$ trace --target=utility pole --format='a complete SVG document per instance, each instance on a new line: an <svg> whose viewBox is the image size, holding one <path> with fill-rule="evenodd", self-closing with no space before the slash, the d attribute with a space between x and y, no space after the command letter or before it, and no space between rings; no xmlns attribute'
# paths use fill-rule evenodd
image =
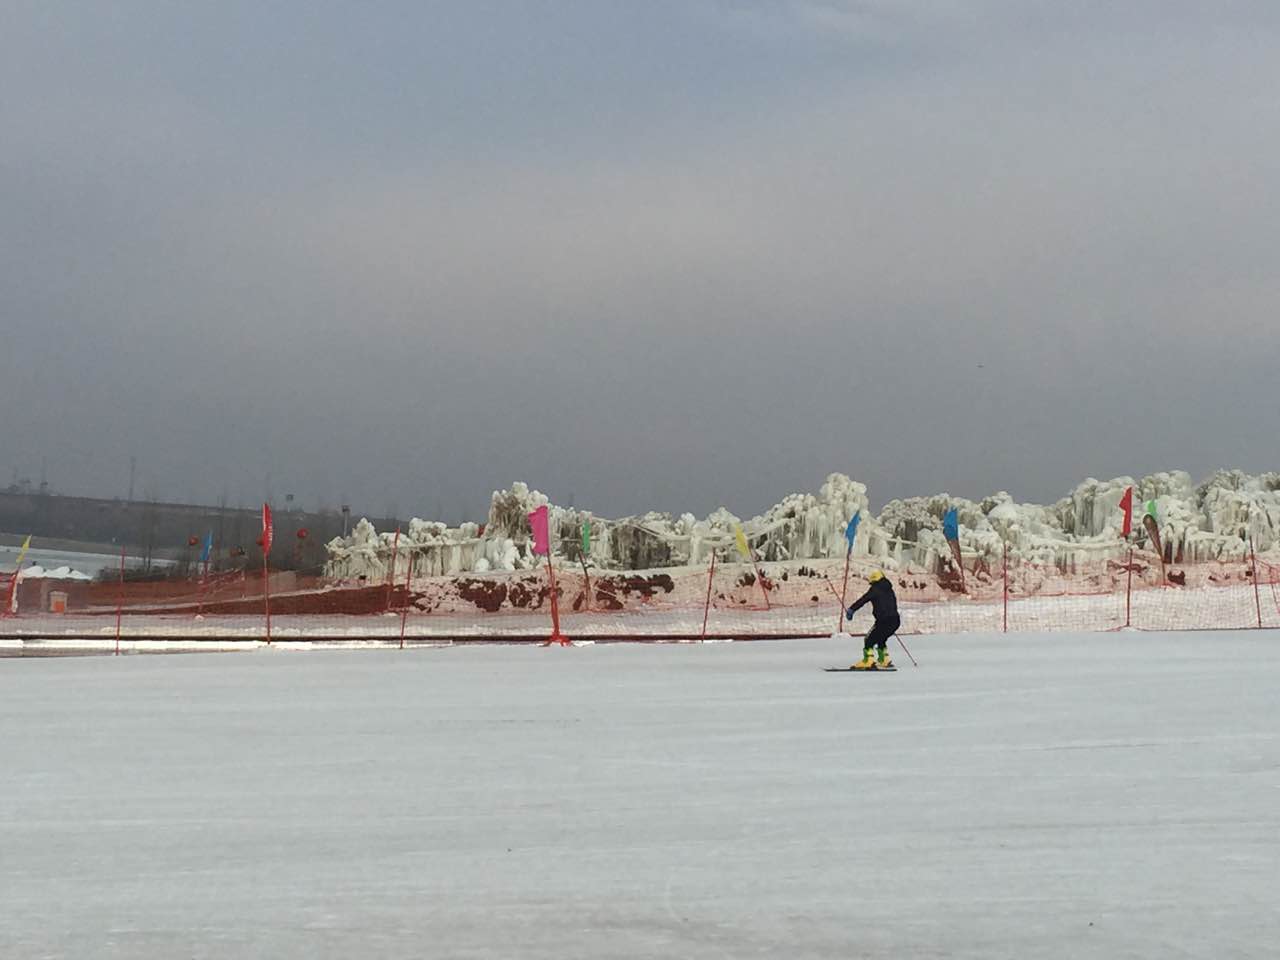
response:
<svg viewBox="0 0 1280 960"><path fill-rule="evenodd" d="M136 456L130 456L130 472L127 502L132 502L134 497L134 486L136 471Z"/></svg>

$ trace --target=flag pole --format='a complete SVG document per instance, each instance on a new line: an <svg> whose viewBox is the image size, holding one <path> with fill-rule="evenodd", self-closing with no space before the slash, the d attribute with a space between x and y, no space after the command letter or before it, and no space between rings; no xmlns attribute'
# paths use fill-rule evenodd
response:
<svg viewBox="0 0 1280 960"><path fill-rule="evenodd" d="M115 655L120 655L121 627L122 610L124 587L125 555L125 548L122 544L120 560L118 592L117 599L117 611L115 645Z"/></svg>
<svg viewBox="0 0 1280 960"><path fill-rule="evenodd" d="M714 546L712 546L710 563L708 577L708 582L705 606L704 607L704 618L700 640L705 641L706 637L707 627L714 575L715 567L716 551Z"/></svg>
<svg viewBox="0 0 1280 960"><path fill-rule="evenodd" d="M755 558L753 552L752 559L752 564L758 580L760 584L765 603L766 610L770 610L771 606L768 594L768 588L766 585L766 581L761 572L758 563Z"/></svg>
<svg viewBox="0 0 1280 960"><path fill-rule="evenodd" d="M390 567L388 572L386 593L385 612L390 612L395 573L395 568L398 555L398 543L400 536L400 527L397 526L393 542L393 549Z"/></svg>
<svg viewBox="0 0 1280 960"><path fill-rule="evenodd" d="M402 618L400 634L400 649L403 650L405 643L405 633L407 618L410 602L410 588L415 556L412 550L408 550L408 566L405 583L406 596L402 612Z"/></svg>
<svg viewBox="0 0 1280 960"><path fill-rule="evenodd" d="M1009 590L1008 565L1008 542L1006 541L1003 546L1003 563L1002 567L1003 589L1003 632L1008 633L1008 612Z"/></svg>
<svg viewBox="0 0 1280 960"><path fill-rule="evenodd" d="M269 555L268 551L264 549L263 581L264 599L264 605L266 629L266 644L271 645L271 624L268 559Z"/></svg>
<svg viewBox="0 0 1280 960"><path fill-rule="evenodd" d="M202 548L201 564L202 568L198 594L198 604L197 617L202 617L203 603L205 593L207 586L210 558L212 550L212 529L206 535Z"/></svg>
<svg viewBox="0 0 1280 960"><path fill-rule="evenodd" d="M842 590L838 598L840 603L840 609L838 613L837 634L844 632L845 611L847 610L847 587L850 568L851 556L851 548L846 556L846 561L844 569Z"/></svg>
<svg viewBox="0 0 1280 960"><path fill-rule="evenodd" d="M553 634L541 645L549 646L553 643L558 643L562 646L569 645L569 640L560 631L557 590L551 555L552 551L549 524L548 505L544 504L535 510L529 513L528 517L533 544L533 554L545 553L549 582Z"/></svg>
<svg viewBox="0 0 1280 960"><path fill-rule="evenodd" d="M7 616L14 612L14 604L17 593L18 579L21 569L21 565L24 560L32 538L28 533L21 547L15 565L14 575L8 590L4 609L0 612L0 616Z"/></svg>
<svg viewBox="0 0 1280 960"><path fill-rule="evenodd" d="M553 643L557 643L562 646L569 645L569 640L561 633L559 620L557 592L553 566L548 543L547 561L550 589L551 612L553 625L553 633L543 646L548 646Z"/></svg>
<svg viewBox="0 0 1280 960"><path fill-rule="evenodd" d="M207 585L209 561L207 556L202 565L202 570L198 594L198 604L197 617L202 617L204 595Z"/></svg>
<svg viewBox="0 0 1280 960"><path fill-rule="evenodd" d="M587 519L583 521L581 542L582 548L580 559L584 572L585 588L585 611L589 612L591 608L591 590L589 570L587 562L590 552L590 538L591 534L590 519L589 514Z"/></svg>
<svg viewBox="0 0 1280 960"><path fill-rule="evenodd" d="M1257 617L1257 628L1262 629L1262 619L1260 599L1260 592L1258 580L1258 571L1256 555L1252 536L1249 536L1249 542L1250 556L1252 569L1251 574L1255 597L1255 606Z"/></svg>
<svg viewBox="0 0 1280 960"><path fill-rule="evenodd" d="M271 625L269 579L269 556L273 539L273 523L269 504L264 503L262 512L263 530L261 539L263 551L263 584L264 606L266 629L266 644L271 645Z"/></svg>
<svg viewBox="0 0 1280 960"><path fill-rule="evenodd" d="M766 611L771 609L766 582L760 570L753 551L740 524L735 524L735 539L739 551L752 566L756 578L760 584L765 603Z"/></svg>

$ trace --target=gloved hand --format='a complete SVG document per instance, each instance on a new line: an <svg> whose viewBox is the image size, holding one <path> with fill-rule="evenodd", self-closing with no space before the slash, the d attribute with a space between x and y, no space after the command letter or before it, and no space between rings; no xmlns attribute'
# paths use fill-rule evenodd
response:
<svg viewBox="0 0 1280 960"><path fill-rule="evenodd" d="M845 620L851 620L854 614L852 607L845 610Z"/></svg>

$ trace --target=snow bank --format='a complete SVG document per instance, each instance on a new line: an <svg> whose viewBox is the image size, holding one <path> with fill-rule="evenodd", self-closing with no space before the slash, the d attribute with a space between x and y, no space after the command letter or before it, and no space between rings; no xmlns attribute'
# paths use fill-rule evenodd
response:
<svg viewBox="0 0 1280 960"><path fill-rule="evenodd" d="M35 579L45 579L91 581L92 577L82 572L75 570L68 566L62 566L50 569L46 569L38 565L33 565L21 570L18 575L18 580Z"/></svg>

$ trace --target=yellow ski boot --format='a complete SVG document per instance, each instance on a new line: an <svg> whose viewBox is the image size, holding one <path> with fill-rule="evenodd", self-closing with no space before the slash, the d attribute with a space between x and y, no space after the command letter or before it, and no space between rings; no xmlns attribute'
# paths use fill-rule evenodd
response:
<svg viewBox="0 0 1280 960"><path fill-rule="evenodd" d="M854 670L871 670L876 668L875 652L873 648L865 648L863 654L863 659L850 668Z"/></svg>
<svg viewBox="0 0 1280 960"><path fill-rule="evenodd" d="M890 669L894 668L887 647L883 647L879 649L879 657L877 663L877 669Z"/></svg>

